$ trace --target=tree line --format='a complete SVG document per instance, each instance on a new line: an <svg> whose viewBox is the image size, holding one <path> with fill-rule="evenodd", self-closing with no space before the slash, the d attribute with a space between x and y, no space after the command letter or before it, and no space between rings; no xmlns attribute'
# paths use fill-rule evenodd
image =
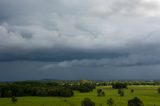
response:
<svg viewBox="0 0 160 106"><path fill-rule="evenodd" d="M19 81L21 82L5 83L1 83L0 86L0 97L10 97L14 96L18 97L25 96L53 96L66 97L70 97L74 95L73 89L74 90L76 90L80 92L89 92L95 89L95 84L87 82L83 83L79 83L61 82L46 82L30 81Z"/></svg>

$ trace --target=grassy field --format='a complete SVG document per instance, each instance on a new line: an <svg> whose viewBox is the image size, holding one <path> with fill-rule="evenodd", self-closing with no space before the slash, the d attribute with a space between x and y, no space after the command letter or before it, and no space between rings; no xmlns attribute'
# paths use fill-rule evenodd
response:
<svg viewBox="0 0 160 106"><path fill-rule="evenodd" d="M112 89L111 87L99 87L102 88L105 90L106 96L104 97L97 97L97 94L95 89L93 92L87 93L83 93L75 92L75 94L73 97L69 98L51 97L22 97L18 98L18 102L15 104L11 103L10 98L0 98L0 106L80 106L82 100L86 97L87 97L93 100L96 104L96 106L107 106L106 101L110 97L114 99L115 103L115 106L127 106L127 101L132 98L136 96L140 98L143 101L144 105L145 106L160 106L160 94L157 93L157 90L158 86L129 86L128 89L125 90L125 95L124 97L120 97L117 93L117 90ZM134 89L134 93L129 92L131 91L129 90Z"/></svg>

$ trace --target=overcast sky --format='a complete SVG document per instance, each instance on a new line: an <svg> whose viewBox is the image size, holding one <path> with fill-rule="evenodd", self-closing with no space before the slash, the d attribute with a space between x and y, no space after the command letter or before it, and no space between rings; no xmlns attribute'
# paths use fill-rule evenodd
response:
<svg viewBox="0 0 160 106"><path fill-rule="evenodd" d="M48 78L53 79L97 79L101 80L116 79L160 79L160 0L0 0L0 81L19 80L44 79Z"/></svg>

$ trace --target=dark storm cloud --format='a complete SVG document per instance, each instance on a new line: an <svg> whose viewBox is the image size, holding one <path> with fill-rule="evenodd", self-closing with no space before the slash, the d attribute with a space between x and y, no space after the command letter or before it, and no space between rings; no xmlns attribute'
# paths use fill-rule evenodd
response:
<svg viewBox="0 0 160 106"><path fill-rule="evenodd" d="M12 50L12 54L8 53L4 53L0 55L0 61L41 61L46 62L44 61L49 62L58 62L77 59L96 59L109 58L113 58L121 56L125 56L128 54L120 53L116 53L108 51L109 52L85 52L78 50L58 50L60 49L56 50L52 51L52 50L45 49L44 51L40 50L30 52L30 53L26 51L21 51L21 53L17 53L15 49L14 53Z"/></svg>
<svg viewBox="0 0 160 106"><path fill-rule="evenodd" d="M160 42L160 4L159 0L96 0L27 0L0 0L0 61L3 62L25 61L32 62L32 61L39 62L44 62L40 69L47 70L63 70L63 68L70 68L70 70L77 67L80 68L102 67L107 69L109 67L127 67L135 67L151 65L152 66L160 64L160 48L159 50Z"/></svg>
<svg viewBox="0 0 160 106"><path fill-rule="evenodd" d="M160 70L159 72L160 65L141 66L125 67L110 67L112 66L106 67L74 67L72 68L68 67L60 69L53 69L53 68L49 70L42 70L41 67L48 64L52 64L51 63L45 62L3 62L1 63L0 64L1 69L0 72L0 81L4 81L23 80L35 80L48 78L51 79L60 79L77 80L81 79L104 80L121 80L119 79L128 80L126 79L133 80L148 80L159 79L159 78Z"/></svg>

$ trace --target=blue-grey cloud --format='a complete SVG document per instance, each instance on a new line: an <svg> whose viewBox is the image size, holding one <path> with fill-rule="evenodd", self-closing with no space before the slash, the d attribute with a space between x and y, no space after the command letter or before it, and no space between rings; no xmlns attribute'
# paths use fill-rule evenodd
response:
<svg viewBox="0 0 160 106"><path fill-rule="evenodd" d="M155 65L160 64L160 59L156 57L158 56L148 55L143 55L145 56L139 55L131 55L127 56L114 58L110 58L96 59L90 59L74 60L68 61L58 62L43 66L42 69L47 70L59 68L64 68L81 67L109 67L107 66L112 67L110 66L115 67L127 67L134 66L151 65Z"/></svg>
<svg viewBox="0 0 160 106"><path fill-rule="evenodd" d="M157 32L159 29L159 14L155 12L158 11L159 7L158 3L145 0L139 0L129 1L125 0L119 1L118 0L108 1L103 0L99 1L95 0L91 1L90 0L84 1L75 1L71 0L66 2L65 0L56 1L52 1L48 0L47 1L41 0L39 2L30 0L26 1L14 0L16 1L4 0L0 0L1 8L0 6L1 14L1 22L0 29L1 37L1 44L0 42L1 51L7 51L7 48L12 49L24 50L31 51L37 49L43 49L50 48L48 49L62 48L66 48L88 50L107 50L124 49L136 46L137 43L147 45L147 44L158 43L158 34L148 35L153 32ZM2 18L7 17L9 18Z"/></svg>
<svg viewBox="0 0 160 106"><path fill-rule="evenodd" d="M160 23L160 4L159 0L111 0L113 1L105 0L36 0L0 0L0 61L3 62L24 61L33 62L47 62L40 67L47 70L58 69L62 69L62 67L74 68L77 67L106 67L119 67L140 66L155 65L160 64L160 48L159 50L160 42Z"/></svg>

